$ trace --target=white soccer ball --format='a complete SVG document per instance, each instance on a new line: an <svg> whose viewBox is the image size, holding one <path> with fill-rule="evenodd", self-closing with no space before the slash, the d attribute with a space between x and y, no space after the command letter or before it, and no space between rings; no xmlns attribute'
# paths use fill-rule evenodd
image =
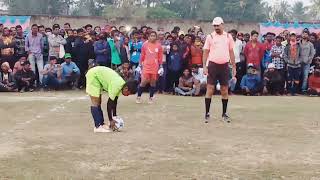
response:
<svg viewBox="0 0 320 180"><path fill-rule="evenodd" d="M219 82L216 86L216 90L219 91L220 91L221 87Z"/></svg>
<svg viewBox="0 0 320 180"><path fill-rule="evenodd" d="M118 131L124 128L124 121L121 117L117 116L115 117L113 117L113 119L116 123L115 124L115 130L119 130Z"/></svg>

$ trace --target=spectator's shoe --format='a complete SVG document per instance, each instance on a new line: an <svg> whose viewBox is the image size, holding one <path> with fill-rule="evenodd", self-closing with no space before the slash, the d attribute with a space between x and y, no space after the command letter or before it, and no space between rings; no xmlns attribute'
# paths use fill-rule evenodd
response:
<svg viewBox="0 0 320 180"><path fill-rule="evenodd" d="M150 97L148 103L149 104L154 104L155 99L153 98L155 97Z"/></svg>
<svg viewBox="0 0 320 180"><path fill-rule="evenodd" d="M29 92L33 92L35 90L33 88L29 88Z"/></svg>
<svg viewBox="0 0 320 180"><path fill-rule="evenodd" d="M20 91L20 93L24 93L25 91L25 87L23 87Z"/></svg>
<svg viewBox="0 0 320 180"><path fill-rule="evenodd" d="M141 104L142 103L141 98L142 97L137 97L136 100L136 104Z"/></svg>
<svg viewBox="0 0 320 180"><path fill-rule="evenodd" d="M205 114L205 123L208 123L210 118L210 113L206 113L208 114Z"/></svg>
<svg viewBox="0 0 320 180"><path fill-rule="evenodd" d="M231 123L231 119L227 114L223 114L222 117L222 121L226 122L227 123Z"/></svg>
<svg viewBox="0 0 320 180"><path fill-rule="evenodd" d="M97 127L99 128L94 128L94 133L108 133L113 132L109 129L107 129L102 126Z"/></svg>

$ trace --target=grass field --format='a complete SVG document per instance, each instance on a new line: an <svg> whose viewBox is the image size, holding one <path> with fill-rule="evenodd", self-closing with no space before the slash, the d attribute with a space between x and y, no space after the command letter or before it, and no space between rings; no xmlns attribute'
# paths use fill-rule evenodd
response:
<svg viewBox="0 0 320 180"><path fill-rule="evenodd" d="M230 99L229 113L233 119L232 124L225 124L220 121L221 103L219 97L214 97L214 116L209 124L203 124L203 98L168 96L158 96L155 104L151 105L147 104L136 105L134 97L120 97L118 111L127 124L123 131L118 133L98 134L93 134L93 121L89 112L89 98L82 92L37 92L21 94L0 93L0 180L18 180L22 179L39 180L53 179L92 180L96 179L117 180L217 180L223 179L242 180L301 179L320 180L320 98L298 97L253 97L235 96Z"/></svg>

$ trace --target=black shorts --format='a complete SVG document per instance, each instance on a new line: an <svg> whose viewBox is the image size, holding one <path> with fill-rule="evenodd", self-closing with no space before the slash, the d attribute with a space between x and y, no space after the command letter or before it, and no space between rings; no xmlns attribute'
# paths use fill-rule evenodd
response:
<svg viewBox="0 0 320 180"><path fill-rule="evenodd" d="M228 63L222 64L218 64L211 62L209 62L208 69L208 71L207 84L212 85L216 85L218 80L220 84L222 86L228 86L229 79L229 67Z"/></svg>

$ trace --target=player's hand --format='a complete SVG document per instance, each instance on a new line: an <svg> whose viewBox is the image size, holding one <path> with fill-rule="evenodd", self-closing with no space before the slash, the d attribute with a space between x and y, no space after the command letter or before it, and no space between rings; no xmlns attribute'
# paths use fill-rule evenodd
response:
<svg viewBox="0 0 320 180"><path fill-rule="evenodd" d="M110 121L110 129L114 131L117 129L116 126L116 122L117 121L114 120Z"/></svg>
<svg viewBox="0 0 320 180"><path fill-rule="evenodd" d="M203 74L207 76L208 74L208 69L205 65L203 68Z"/></svg>
<svg viewBox="0 0 320 180"><path fill-rule="evenodd" d="M233 67L232 70L232 77L236 77L237 72L236 67Z"/></svg>
<svg viewBox="0 0 320 180"><path fill-rule="evenodd" d="M158 74L161 76L163 76L164 72L164 70L162 66L158 71Z"/></svg>

